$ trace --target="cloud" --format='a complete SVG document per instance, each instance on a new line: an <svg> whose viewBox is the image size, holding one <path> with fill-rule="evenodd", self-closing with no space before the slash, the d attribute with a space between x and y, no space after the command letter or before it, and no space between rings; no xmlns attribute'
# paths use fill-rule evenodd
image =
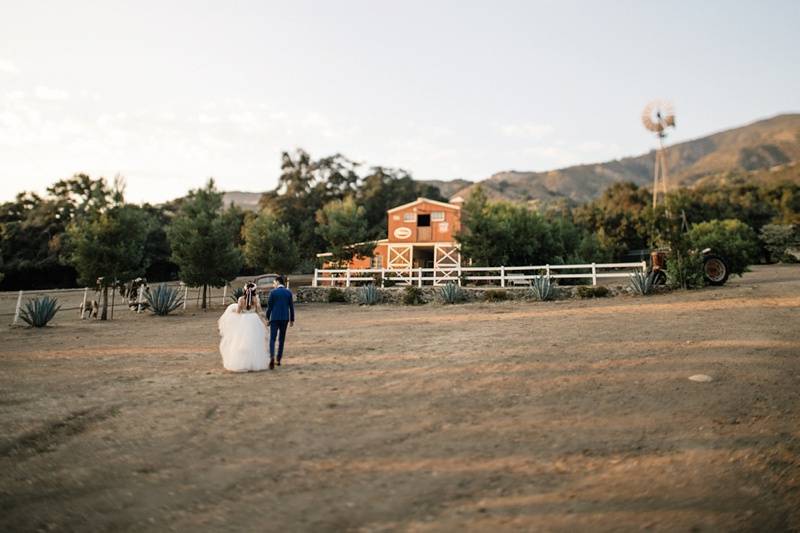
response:
<svg viewBox="0 0 800 533"><path fill-rule="evenodd" d="M18 67L11 61L6 59L0 58L0 73L12 74L12 75L20 73Z"/></svg>
<svg viewBox="0 0 800 533"><path fill-rule="evenodd" d="M527 123L519 123L517 124L512 124L504 125L499 128L501 133L508 137L532 139L541 139L553 133L554 129L550 124Z"/></svg>
<svg viewBox="0 0 800 533"><path fill-rule="evenodd" d="M34 90L34 94L36 98L43 100L58 101L63 101L69 99L69 93L65 91L58 89L49 88L44 86L37 86Z"/></svg>

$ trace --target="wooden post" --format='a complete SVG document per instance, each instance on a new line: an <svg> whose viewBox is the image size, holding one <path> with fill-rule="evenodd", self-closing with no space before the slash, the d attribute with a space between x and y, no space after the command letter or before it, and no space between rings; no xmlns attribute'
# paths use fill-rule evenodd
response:
<svg viewBox="0 0 800 533"><path fill-rule="evenodd" d="M647 272L647 265L646 261L642 261L641 263L642 267L642 270L645 275Z"/></svg>
<svg viewBox="0 0 800 533"><path fill-rule="evenodd" d="M320 269L315 268L314 271L314 276L312 280L312 285L313 287L317 287L318 285L318 270Z"/></svg>
<svg viewBox="0 0 800 533"><path fill-rule="evenodd" d="M458 263L457 268L458 286L462 286L462 270L460 258Z"/></svg>
<svg viewBox="0 0 800 533"><path fill-rule="evenodd" d="M550 277L550 265L548 264L546 264L546 268L545 269L547 278L548 277Z"/></svg>
<svg viewBox="0 0 800 533"><path fill-rule="evenodd" d="M346 270L346 281L345 285L346 287L350 287L351 281L351 272L349 268L349 266Z"/></svg>
<svg viewBox="0 0 800 533"><path fill-rule="evenodd" d="M115 278L113 285L112 286L112 298L111 309L110 320L113 320L114 315L115 297L117 281Z"/></svg>
<svg viewBox="0 0 800 533"><path fill-rule="evenodd" d="M227 282L223 289L222 304L223 308L224 307L226 306L227 290L228 287Z"/></svg>
<svg viewBox="0 0 800 533"><path fill-rule="evenodd" d="M143 302L144 284L141 284L138 289L137 300L137 314L141 313L141 306Z"/></svg>
<svg viewBox="0 0 800 533"><path fill-rule="evenodd" d="M593 261L592 266L592 285L595 286L597 285L597 280L596 265Z"/></svg>
<svg viewBox="0 0 800 533"><path fill-rule="evenodd" d="M418 269L418 286L421 287L422 287L423 283L422 276L422 269L420 266Z"/></svg>
<svg viewBox="0 0 800 533"><path fill-rule="evenodd" d="M500 278L501 283L501 287L505 287L506 286L505 273L505 268L506 267L502 266L500 268L500 274L501 280Z"/></svg>
<svg viewBox="0 0 800 533"><path fill-rule="evenodd" d="M85 315L86 304L88 296L88 287L85 287L84 291L83 300L81 307L79 311L81 314L81 319L84 319Z"/></svg>
<svg viewBox="0 0 800 533"><path fill-rule="evenodd" d="M183 303L183 307L184 311L187 307L188 293L188 285L185 284L184 287L185 289Z"/></svg>
<svg viewBox="0 0 800 533"><path fill-rule="evenodd" d="M23 290L19 290L18 297L16 305L15 314L13 321L13 324L16 325L19 319L20 312L23 293Z"/></svg>
<svg viewBox="0 0 800 533"><path fill-rule="evenodd" d="M385 268L383 267L381 267L381 286L382 288L385 287Z"/></svg>

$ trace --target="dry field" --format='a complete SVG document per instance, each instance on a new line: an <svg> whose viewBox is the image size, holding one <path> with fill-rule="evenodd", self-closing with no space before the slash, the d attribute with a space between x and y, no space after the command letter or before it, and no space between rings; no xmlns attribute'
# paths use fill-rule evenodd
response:
<svg viewBox="0 0 800 533"><path fill-rule="evenodd" d="M800 529L800 267L761 267L721 288L649 297L548 303L509 303L418 307L299 305L297 326L290 331L286 365L276 371L239 375L221 369L215 320L219 310L160 318L119 311L113 324L78 320L74 311L57 317L54 326L40 331L2 326L0 341L0 530L123 531L127 530L278 531L640 530L691 531L722 530L782 531ZM714 377L711 383L689 382L688 376L702 373Z"/></svg>

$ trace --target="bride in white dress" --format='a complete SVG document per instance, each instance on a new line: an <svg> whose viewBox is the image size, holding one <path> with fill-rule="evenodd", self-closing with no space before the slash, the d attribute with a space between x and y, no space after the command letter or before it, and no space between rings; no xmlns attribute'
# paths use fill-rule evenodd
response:
<svg viewBox="0 0 800 533"><path fill-rule="evenodd" d="M267 369L269 359L267 345L267 328L261 312L261 308L255 285L249 282L245 288L245 293L236 303L230 304L218 321L219 332L221 336L220 349L224 367L230 371L237 372L258 371Z"/></svg>

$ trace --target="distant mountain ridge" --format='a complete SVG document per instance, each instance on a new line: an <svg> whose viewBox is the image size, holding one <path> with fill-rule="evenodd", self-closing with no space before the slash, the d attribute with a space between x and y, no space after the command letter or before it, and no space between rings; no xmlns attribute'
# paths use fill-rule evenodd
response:
<svg viewBox="0 0 800 533"><path fill-rule="evenodd" d="M708 185L709 177L739 170L758 180L765 174L759 171L800 162L800 114L784 114L696 139L667 146L667 155L670 186L691 187L701 180ZM609 186L616 182L627 181L646 186L652 185L655 150L645 154L602 163L578 165L544 172L503 171L476 183L472 183L445 196L468 196L477 183L481 184L489 197L519 202L537 201L544 202L564 198L577 202L585 202L597 197ZM460 183L464 180L457 181L445 183ZM797 176L795 171L790 177ZM433 184L442 183L427 181Z"/></svg>
<svg viewBox="0 0 800 533"><path fill-rule="evenodd" d="M708 185L717 182L724 182L726 173L740 172L748 179L759 182L778 177L800 181L800 128L800 114L784 114L667 147L670 186L692 187L698 184ZM602 163L578 165L544 172L507 171L499 172L482 181L472 182L463 179L447 180L419 180L424 183L436 186L445 198L460 196L467 198L473 188L479 183L490 198L519 202L548 202L566 199L576 203L586 202L597 197L610 185L617 182L628 181L645 186L652 185L655 150L645 154ZM233 203L245 209L256 210L262 193L233 191L225 193L225 204Z"/></svg>

